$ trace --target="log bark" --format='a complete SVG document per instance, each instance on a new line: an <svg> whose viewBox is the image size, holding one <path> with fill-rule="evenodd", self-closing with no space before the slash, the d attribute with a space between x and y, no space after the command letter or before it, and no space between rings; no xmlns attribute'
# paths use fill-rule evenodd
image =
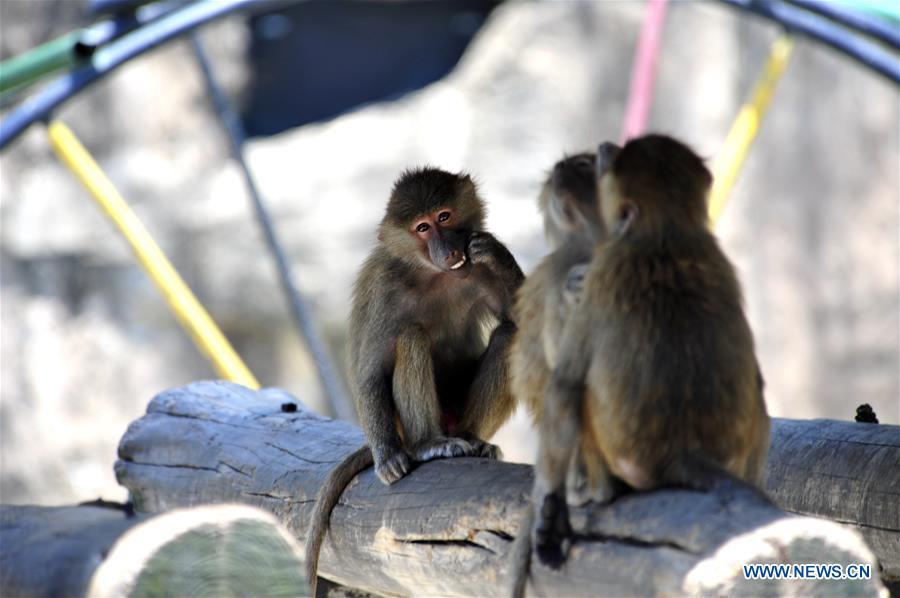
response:
<svg viewBox="0 0 900 598"><path fill-rule="evenodd" d="M856 533L832 522L785 513L747 489L732 487L709 493L672 489L628 495L607 506L573 510L572 517L578 536L563 570L555 572L534 564L529 591L541 595L734 594L830 593L876 595L881 589L873 556ZM302 541L316 491L329 470L364 441L361 432L352 425L316 416L277 388L257 392L222 382L205 382L162 393L150 403L147 414L130 426L120 445L116 471L119 481L130 490L137 509L153 512L202 503L241 502L260 506L270 511ZM532 467L473 458L431 461L390 487L381 484L370 469L355 479L334 511L320 562L320 575L341 584L380 594L505 596L508 553L531 489ZM865 581L745 581L742 563L807 563L870 564L873 579ZM800 425L804 422L782 422L777 425Z"/></svg>
<svg viewBox="0 0 900 598"><path fill-rule="evenodd" d="M779 507L789 512L825 518L839 522L859 532L878 559L884 578L894 583L900 582L900 426L839 421L822 419L810 420L774 419L769 459L766 471L766 488L769 495Z"/></svg>
<svg viewBox="0 0 900 598"><path fill-rule="evenodd" d="M307 587L302 574L301 548L270 514L245 505L225 505L177 510L158 515L131 515L119 509L89 506L53 507L0 505L0 536L3 542L0 557L0 595L5 597L156 596L218 595L239 596L304 596Z"/></svg>

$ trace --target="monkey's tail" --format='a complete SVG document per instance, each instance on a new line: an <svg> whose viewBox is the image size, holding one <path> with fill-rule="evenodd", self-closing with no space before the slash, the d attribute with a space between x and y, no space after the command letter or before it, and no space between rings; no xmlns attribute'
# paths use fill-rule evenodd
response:
<svg viewBox="0 0 900 598"><path fill-rule="evenodd" d="M312 596L316 595L318 561L321 548L329 524L331 512L338 502L343 492L355 476L364 470L374 465L373 454L368 446L364 446L348 456L337 466L330 473L316 495L316 503L310 520L305 547L305 556L307 580Z"/></svg>
<svg viewBox="0 0 900 598"><path fill-rule="evenodd" d="M519 533L514 542L512 549L512 558L510 575L511 581L511 598L524 598L529 575L531 556L531 532L534 521L534 505L530 500L522 520Z"/></svg>

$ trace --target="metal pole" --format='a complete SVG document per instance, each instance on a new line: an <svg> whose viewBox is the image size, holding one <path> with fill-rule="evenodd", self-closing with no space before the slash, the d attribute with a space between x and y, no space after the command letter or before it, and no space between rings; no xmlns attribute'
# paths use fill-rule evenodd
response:
<svg viewBox="0 0 900 598"><path fill-rule="evenodd" d="M261 197L253 176L245 160L243 151L246 135L240 119L230 104L214 75L210 62L203 48L198 32L193 31L190 38L209 93L230 140L232 153L241 170L257 218L270 252L274 258L282 287L289 301L291 313L311 353L323 388L328 397L335 415L341 419L355 422L355 411L350 403L333 361L319 333L311 307L301 295L294 281L288 261L278 240L273 223Z"/></svg>

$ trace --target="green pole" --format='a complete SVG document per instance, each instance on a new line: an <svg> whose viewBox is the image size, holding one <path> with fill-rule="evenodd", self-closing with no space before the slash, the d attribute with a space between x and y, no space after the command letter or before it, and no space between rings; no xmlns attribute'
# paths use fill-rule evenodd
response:
<svg viewBox="0 0 900 598"><path fill-rule="evenodd" d="M82 30L76 30L45 43L24 53L9 59L0 63L0 94L16 88L22 88L48 74L63 68L72 66L80 60L90 55L92 49L86 49L86 53L79 53L78 44L81 38Z"/></svg>

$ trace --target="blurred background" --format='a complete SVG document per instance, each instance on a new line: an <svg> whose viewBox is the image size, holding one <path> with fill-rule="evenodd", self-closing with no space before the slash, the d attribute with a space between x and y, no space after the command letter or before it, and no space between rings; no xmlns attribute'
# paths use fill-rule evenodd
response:
<svg viewBox="0 0 900 598"><path fill-rule="evenodd" d="M620 137L634 53L646 4L639 1L569 2L438 1L307 2L270 13L229 17L199 30L217 73L251 137L246 154L305 296L338 363L343 367L351 286L357 269L372 246L392 181L406 167L423 163L474 173L489 207L488 224L529 273L547 251L535 199L547 170L562 156ZM882 423L900 424L900 101L896 85L821 44L800 38L717 230L724 247L738 268L766 382L768 408L774 416L851 420L859 403L871 403ZM0 337L0 502L58 504L95 499L124 500L112 472L119 437L158 391L215 376L137 265L125 243L49 148L45 127L36 124L0 154ZM138 214L263 385L282 387L322 414L330 411L306 348L293 325L273 264L189 42L182 38L137 58L65 104L55 115L74 129ZM710 160L716 156L742 103L749 96L779 28L770 22L715 2L673 2L666 17L649 129L678 136ZM85 2L65 0L0 0L0 56L3 60L83 24ZM510 461L531 461L537 440L522 411L496 437Z"/></svg>

